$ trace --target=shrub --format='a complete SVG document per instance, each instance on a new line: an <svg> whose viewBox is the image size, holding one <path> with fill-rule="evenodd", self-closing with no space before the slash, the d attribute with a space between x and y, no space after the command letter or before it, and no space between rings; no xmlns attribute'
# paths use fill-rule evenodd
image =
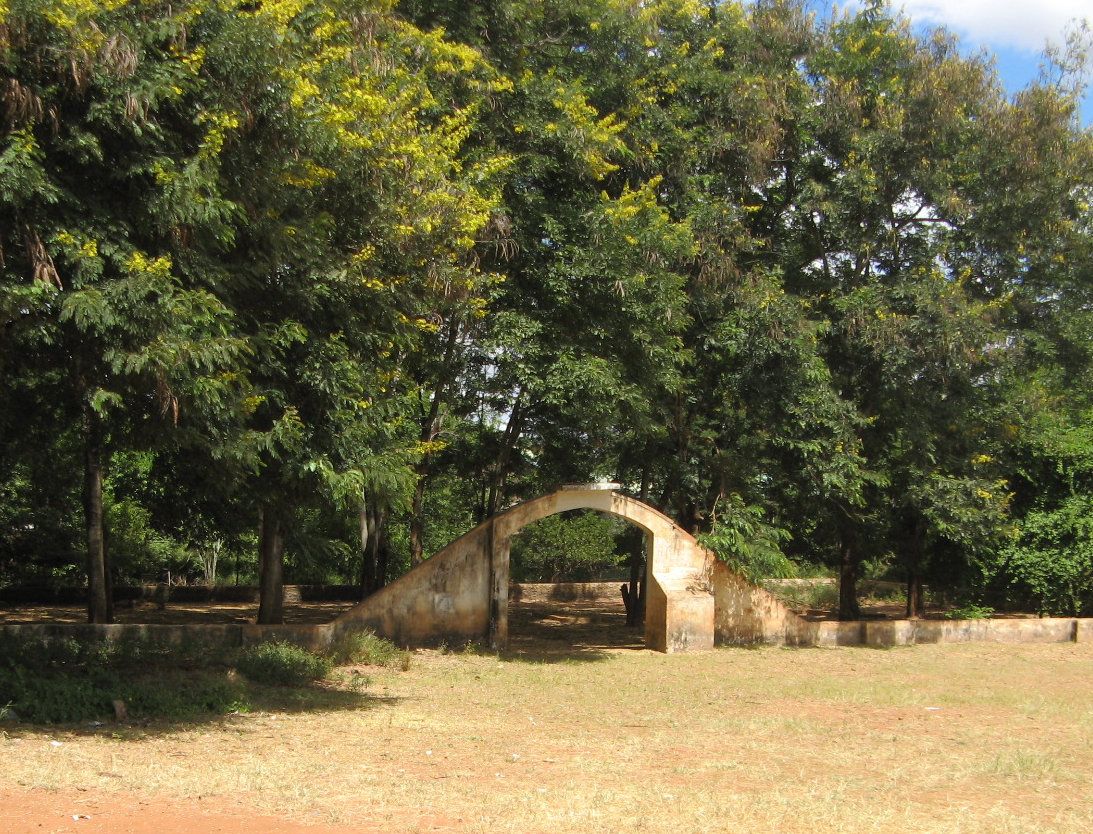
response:
<svg viewBox="0 0 1093 834"><path fill-rule="evenodd" d="M393 643L368 631L358 631L343 635L332 646L329 652L330 658L335 665L358 664L392 667L409 668L410 653L400 649Z"/></svg>
<svg viewBox="0 0 1093 834"><path fill-rule="evenodd" d="M992 607L970 603L955 608L945 613L945 618L952 620L965 620L988 619L994 614L995 609Z"/></svg>
<svg viewBox="0 0 1093 834"><path fill-rule="evenodd" d="M298 686L324 677L332 670L333 664L330 658L313 653L293 644L285 642L267 642L243 649L238 658L236 667L250 680L261 683L289 686Z"/></svg>

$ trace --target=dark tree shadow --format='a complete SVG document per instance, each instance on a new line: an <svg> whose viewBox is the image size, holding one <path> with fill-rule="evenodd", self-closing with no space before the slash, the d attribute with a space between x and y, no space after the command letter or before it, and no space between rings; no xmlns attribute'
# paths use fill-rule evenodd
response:
<svg viewBox="0 0 1093 834"><path fill-rule="evenodd" d="M231 686L235 702L219 701L203 711L200 701L193 702L181 715L149 716L137 714L121 719L103 716L73 722L41 723L13 720L0 721L0 727L8 737L100 736L107 735L129 740L145 737L165 736L202 727L227 727L244 724L253 716L265 713L287 715L310 713L334 713L391 707L403 702L403 698L341 688L330 681L300 686L277 686L238 681ZM172 674L164 675L165 685L169 685Z"/></svg>
<svg viewBox="0 0 1093 834"><path fill-rule="evenodd" d="M627 626L621 599L617 602L602 599L565 601L547 600L523 600L511 603L509 611L509 649L500 655L503 660L541 664L604 661L620 651L644 649L643 631Z"/></svg>

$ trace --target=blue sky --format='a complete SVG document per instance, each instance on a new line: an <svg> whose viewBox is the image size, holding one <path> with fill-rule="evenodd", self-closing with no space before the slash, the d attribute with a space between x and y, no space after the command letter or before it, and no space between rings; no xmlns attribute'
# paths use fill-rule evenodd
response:
<svg viewBox="0 0 1093 834"><path fill-rule="evenodd" d="M1048 40L1061 44L1068 24L1077 19L1084 19L1093 24L1093 0L892 0L892 6L903 10L914 24L929 28L941 24L958 35L963 49L970 53L986 49L995 55L1000 77L1009 92L1016 91L1038 76L1043 48ZM1093 90L1087 90L1082 109L1082 122L1087 126L1093 124ZM830 0L811 0L811 5L822 13L832 8ZM845 0L840 4L844 9L857 5L853 0Z"/></svg>

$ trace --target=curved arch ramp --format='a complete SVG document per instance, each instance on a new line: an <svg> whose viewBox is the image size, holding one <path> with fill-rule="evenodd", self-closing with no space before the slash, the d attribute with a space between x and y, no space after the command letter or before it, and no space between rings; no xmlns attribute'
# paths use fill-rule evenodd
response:
<svg viewBox="0 0 1093 834"><path fill-rule="evenodd" d="M643 529L651 540L647 579L645 630L646 648L666 652L705 650L717 643L779 642L784 639L789 618L797 619L775 599L731 572L669 518L657 510L606 485L587 484L565 487L545 496L516 505L479 525L391 584L340 616L334 623L335 634L366 628L405 646L486 639L495 651L507 648L510 539L525 526L550 515L575 509L590 509L615 515Z"/></svg>

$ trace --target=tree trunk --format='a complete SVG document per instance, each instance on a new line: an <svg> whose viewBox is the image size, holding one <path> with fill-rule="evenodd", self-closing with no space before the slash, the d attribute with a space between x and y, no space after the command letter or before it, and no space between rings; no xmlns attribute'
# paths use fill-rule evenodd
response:
<svg viewBox="0 0 1093 834"><path fill-rule="evenodd" d="M911 523L908 537L905 543L907 568L908 572L906 615L908 619L916 619L925 615L925 606L922 571L924 560L925 525L921 515L916 515L915 520Z"/></svg>
<svg viewBox="0 0 1093 834"><path fill-rule="evenodd" d="M268 503L261 508L259 539L259 571L260 601L257 622L261 624L283 624L283 568L284 546L281 517L277 510Z"/></svg>
<svg viewBox="0 0 1093 834"><path fill-rule="evenodd" d="M366 597L380 589L385 584L388 558L385 531L387 512L374 503L363 503L361 510L361 536L362 564L361 585L362 597Z"/></svg>
<svg viewBox="0 0 1093 834"><path fill-rule="evenodd" d="M372 552L369 546L371 534L371 515L368 501L362 501L359 512L361 567L359 582L362 600L371 593L375 583L376 567Z"/></svg>
<svg viewBox="0 0 1093 834"><path fill-rule="evenodd" d="M622 590L626 612L626 625L632 627L644 625L645 608L644 604L646 587L645 578L645 557L643 540L641 549L633 549L630 555L629 570L629 583L622 586Z"/></svg>
<svg viewBox="0 0 1093 834"><path fill-rule="evenodd" d="M925 615L925 609L923 593L923 584L921 574L916 571L909 575L907 586L907 598L906 615L908 619L917 619Z"/></svg>
<svg viewBox="0 0 1093 834"><path fill-rule="evenodd" d="M412 504L409 529L410 545L410 566L414 567L424 561L423 543L425 526L424 511L424 498L431 472L431 452L427 450L440 434L442 417L441 410L446 400L449 383L454 373L454 358L460 332L460 321L457 316L449 321L446 341L434 388L431 394L428 411L421 420L420 439L427 449L416 468L417 479Z"/></svg>
<svg viewBox="0 0 1093 834"><path fill-rule="evenodd" d="M856 586L859 556L857 549L856 532L850 524L846 523L840 528L839 602L839 619L845 621L857 620L861 618L861 611L858 599Z"/></svg>
<svg viewBox="0 0 1093 834"><path fill-rule="evenodd" d="M425 530L424 511L424 500L428 477L426 468L427 463L423 461L423 466L419 468L418 478L413 495L409 527L410 561L411 568L424 562L424 534Z"/></svg>
<svg viewBox="0 0 1093 834"><path fill-rule="evenodd" d="M522 431L522 425L524 413L523 402L525 387L521 386L516 395L502 439L489 489L486 511L488 518L495 515L501 503L509 461L512 452Z"/></svg>
<svg viewBox="0 0 1093 834"><path fill-rule="evenodd" d="M112 607L110 597L110 587L106 557L103 504L103 464L102 431L98 418L88 405L84 406L85 454L84 489L84 501L87 547L88 599L88 623L112 623Z"/></svg>

